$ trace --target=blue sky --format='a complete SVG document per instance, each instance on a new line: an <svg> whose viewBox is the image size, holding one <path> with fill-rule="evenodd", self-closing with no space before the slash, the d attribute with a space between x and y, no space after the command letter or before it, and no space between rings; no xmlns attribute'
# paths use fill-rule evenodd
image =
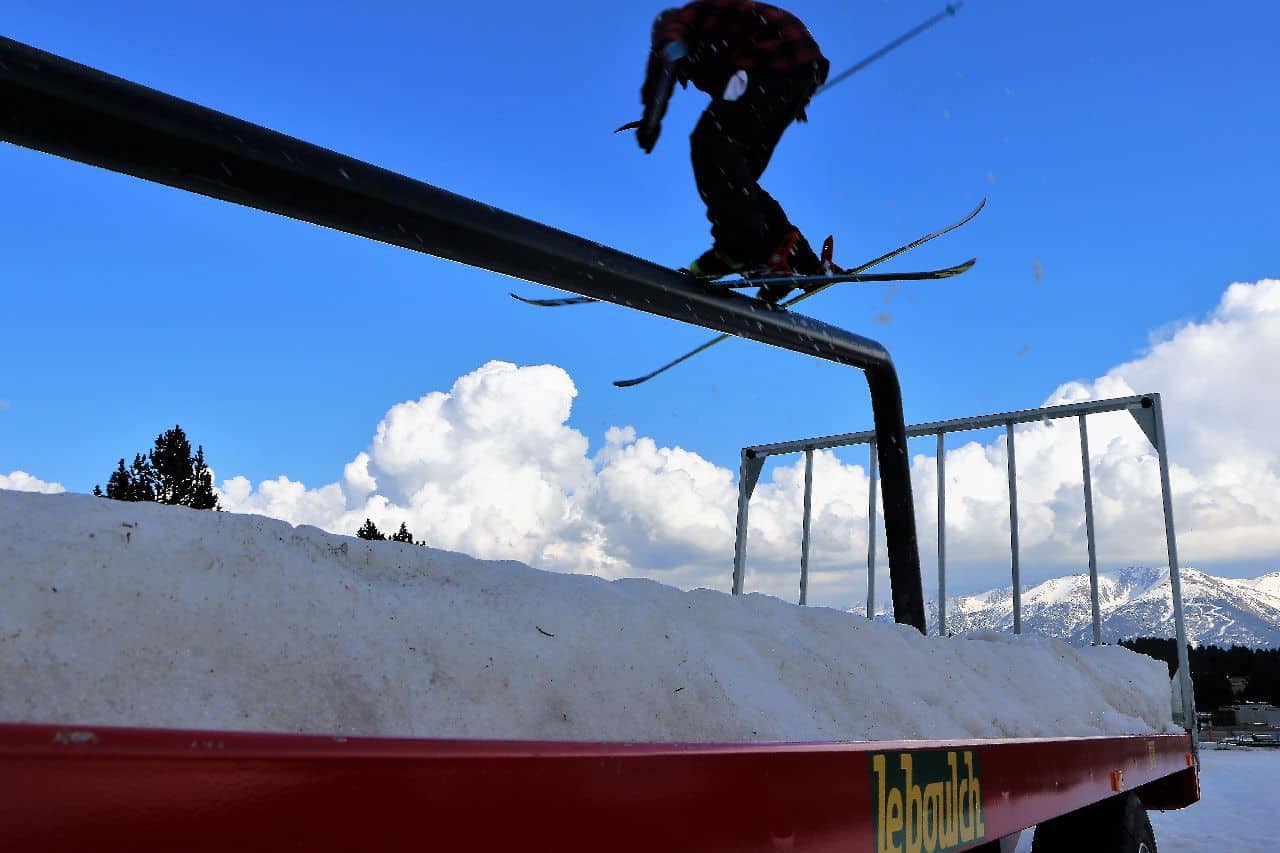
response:
<svg viewBox="0 0 1280 853"><path fill-rule="evenodd" d="M969 2L956 16L814 101L810 123L788 130L764 182L812 239L835 233L838 261L854 263L953 219L985 195L991 200L979 220L896 264L916 269L978 257L980 265L961 279L901 287L843 287L804 305L810 314L885 342L901 370L909 423L1039 405L1063 382L1094 379L1218 305L1228 284L1277 276L1276 59L1272 35L1280 16L1270 4ZM7 321L0 348L0 473L19 470L79 492L105 480L116 458L142 449L176 421L207 449L219 476L332 483L394 405L442 390L491 360L560 366L577 388L569 424L598 449L614 425L732 468L741 445L858 429L871 422L865 386L857 372L748 343L730 342L641 389L615 390L609 380L638 374L703 340L703 331L607 306L539 312L508 299L508 289L551 296L550 290L7 146L0 146L0 242ZM656 152L648 158L611 128L636 116L649 22L661 4L579 2L436 4L383 2L184 5L12 2L5 8L4 35L675 267L707 247L707 226L693 187L686 137L707 99L696 91L678 92ZM792 2L839 70L941 8L940 2Z"/></svg>

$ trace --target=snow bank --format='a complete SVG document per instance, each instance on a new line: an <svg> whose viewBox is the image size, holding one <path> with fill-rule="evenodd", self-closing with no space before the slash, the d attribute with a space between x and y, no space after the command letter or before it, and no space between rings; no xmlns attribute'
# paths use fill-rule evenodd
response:
<svg viewBox="0 0 1280 853"><path fill-rule="evenodd" d="M832 609L800 608L766 596L733 597L704 589L686 593L654 582L547 573L514 562L489 562L412 545L363 541L261 517L114 502L83 495L45 495L0 491L0 716L2 720L463 738L667 741L777 741L1083 735L1170 730L1169 685L1164 665L1120 648L1076 649L1057 641L986 633L955 639L931 638Z"/></svg>

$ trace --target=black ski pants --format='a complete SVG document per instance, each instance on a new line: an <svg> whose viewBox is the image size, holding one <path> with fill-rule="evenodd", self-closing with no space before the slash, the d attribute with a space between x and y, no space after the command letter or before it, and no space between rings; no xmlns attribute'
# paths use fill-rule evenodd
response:
<svg viewBox="0 0 1280 853"><path fill-rule="evenodd" d="M815 63L790 71L748 71L747 89L735 101L717 97L704 112L691 135L692 164L698 191L706 206L717 251L751 266L762 264L792 226L778 202L758 184L784 131L797 118L804 119L804 110L826 70Z"/></svg>

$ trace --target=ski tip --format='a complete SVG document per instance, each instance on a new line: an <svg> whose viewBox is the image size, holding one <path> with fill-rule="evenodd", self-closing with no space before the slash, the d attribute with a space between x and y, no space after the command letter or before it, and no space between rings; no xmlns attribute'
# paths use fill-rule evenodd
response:
<svg viewBox="0 0 1280 853"><path fill-rule="evenodd" d="M617 387L622 388L632 387L643 382L648 377L642 377L642 378L619 380L614 380L612 384Z"/></svg>
<svg viewBox="0 0 1280 853"><path fill-rule="evenodd" d="M978 262L976 257L949 268L935 271L933 275L927 277L941 280L959 276L972 268Z"/></svg>

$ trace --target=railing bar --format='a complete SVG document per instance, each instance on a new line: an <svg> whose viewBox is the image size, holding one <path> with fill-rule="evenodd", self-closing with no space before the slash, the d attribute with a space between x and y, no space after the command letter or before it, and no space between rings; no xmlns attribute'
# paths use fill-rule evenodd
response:
<svg viewBox="0 0 1280 853"><path fill-rule="evenodd" d="M1167 448L1160 397L1156 394L1151 396L1154 414L1157 453L1159 466L1174 615L1184 727L1192 734L1193 746L1198 747L1198 737L1189 662L1176 541L1167 454Z"/></svg>
<svg viewBox="0 0 1280 853"><path fill-rule="evenodd" d="M749 466L751 462L750 451L745 449L741 453L739 484L739 491L732 589L732 595L741 595L743 591L747 545L749 504L752 489L750 481Z"/></svg>
<svg viewBox="0 0 1280 853"><path fill-rule="evenodd" d="M937 477L938 499L937 509L938 565L938 628L940 636L946 636L946 583L945 516L945 432L938 432L937 437Z"/></svg>
<svg viewBox="0 0 1280 853"><path fill-rule="evenodd" d="M801 569L799 604L804 607L807 603L807 592L810 548L813 471L814 451L808 448L806 455L803 507Z"/></svg>
<svg viewBox="0 0 1280 853"><path fill-rule="evenodd" d="M1019 552L1018 522L1014 422L1006 422L1010 524L1010 536L1014 621L1014 634L1021 634L1021 594Z"/></svg>
<svg viewBox="0 0 1280 853"><path fill-rule="evenodd" d="M1150 394L1094 402L1078 403L975 417L918 424L907 428L907 438L925 437L942 432L962 432L1002 426L1011 423L1018 424L1039 422L1074 417L1082 413L1093 414L1127 410L1151 398ZM873 431L850 433L753 446L748 448L759 455L775 455L800 452L809 447L819 450L864 444L876 438Z"/></svg>
<svg viewBox="0 0 1280 853"><path fill-rule="evenodd" d="M1078 416L1082 466L1085 516L1088 550L1092 620L1093 645L1098 646L1102 644L1098 570L1097 566L1093 495L1091 481L1091 470L1086 415L1082 413Z"/></svg>
<svg viewBox="0 0 1280 853"><path fill-rule="evenodd" d="M869 466L868 534L867 569L867 591L866 614L869 621L875 617L876 533L878 460L877 445L873 440L869 446L870 461Z"/></svg>

